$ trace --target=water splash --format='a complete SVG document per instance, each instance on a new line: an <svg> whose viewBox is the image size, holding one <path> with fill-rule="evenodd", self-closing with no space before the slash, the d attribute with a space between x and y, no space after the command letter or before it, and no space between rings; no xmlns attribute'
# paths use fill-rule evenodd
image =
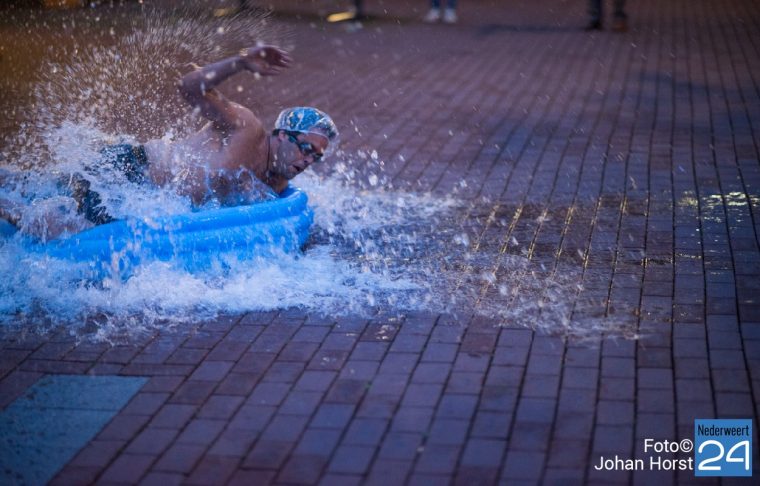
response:
<svg viewBox="0 0 760 486"><path fill-rule="evenodd" d="M129 134L141 140L166 136L172 138L181 137L194 129L197 122L176 94L174 86L181 73L188 71L193 63L204 64L236 53L240 48L261 43L274 44L287 48L291 47L290 33L281 26L271 21L269 12L248 10L245 14L211 18L207 12L186 6L171 10L146 6L122 9L122 14L104 14L101 9L77 12L76 16L26 20L29 27L24 39L32 39L28 44L48 46L44 59L34 74L34 87L29 105L13 104L11 117L21 118L20 129L6 139L0 156L23 168L48 166L51 156L40 150L43 136L66 121L116 134ZM82 46L68 34L75 26L91 41ZM17 45L11 50L20 56L32 46Z"/></svg>
<svg viewBox="0 0 760 486"><path fill-rule="evenodd" d="M302 174L296 182L306 190L315 209L313 235L303 255L244 261L223 261L203 274L190 274L163 262L142 265L129 280L80 281L77 264L31 254L15 240L0 246L0 323L21 326L65 325L74 330L94 325L94 337L107 340L118 334L134 335L170 325L192 323L224 314L297 308L327 316L397 314L417 311L458 314L465 322L474 314L505 324L521 325L563 335L591 338L605 333L634 336L630 321L607 318L605 304L583 297L581 265L545 266L533 260L523 244L511 236L508 242L487 242L481 235L488 225L504 231L507 224L481 216L490 212L493 202L468 198L466 181L447 197L395 189L377 152L337 153L331 169L326 175ZM168 103L160 90L143 92L140 86L170 86L185 63L193 60L201 63L224 56L232 49L263 39L285 46L287 37L264 17L224 18L215 23L159 13L139 18L128 35L112 35L109 26L97 34L109 41L95 47L70 46L41 68L28 123L6 144L2 155L20 169L34 169L23 182L6 186L6 196L22 201L30 195L71 213L71 203L57 198L55 185L45 176L71 174L92 163L102 145L161 137L172 140L194 128L185 106ZM171 191L126 184L118 173L102 172L92 181L113 216L147 218L190 211L190 202ZM34 222L34 210L27 217Z"/></svg>
<svg viewBox="0 0 760 486"><path fill-rule="evenodd" d="M630 334L630 330L615 320L605 319L603 304L582 300L582 270L577 265L546 268L524 256L476 243L476 234L469 235L464 223L473 217L473 202L458 198L412 193L393 189L361 188L356 176L346 177L347 172L360 167L383 178L381 170L359 157L345 154L333 173L321 177L309 172L299 177L298 183L308 193L316 215L312 238L302 255L242 261L220 261L207 272L190 274L162 261L142 266L126 281L107 279L101 282L76 281L78 265L25 252L23 247L10 243L0 248L0 298L0 320L7 324L40 320L40 316L53 323L75 326L100 318L97 336L106 337L121 333L138 333L175 323L190 323L224 314L299 308L305 311L328 316L375 316L379 314L395 316L415 311L456 314L465 319L473 315L484 316L509 325L519 325L577 337L597 336L603 333ZM598 314L573 320L573 312L586 305ZM147 197L143 211L153 208Z"/></svg>

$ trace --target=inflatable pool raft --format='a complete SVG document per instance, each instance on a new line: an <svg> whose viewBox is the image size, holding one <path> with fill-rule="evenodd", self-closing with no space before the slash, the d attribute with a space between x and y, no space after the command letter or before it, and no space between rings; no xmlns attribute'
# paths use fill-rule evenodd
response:
<svg viewBox="0 0 760 486"><path fill-rule="evenodd" d="M86 263L91 277L101 277L118 273L123 278L129 276L138 264L157 260L170 262L188 271L203 270L225 259L245 259L270 256L281 252L292 253L299 251L308 237L314 214L307 205L308 197L300 189L289 187L278 199L245 206L229 207L146 220L138 219L115 221L60 239L41 244L26 240L21 243L31 251L41 253L51 257ZM16 230L5 226L0 232L7 237Z"/></svg>

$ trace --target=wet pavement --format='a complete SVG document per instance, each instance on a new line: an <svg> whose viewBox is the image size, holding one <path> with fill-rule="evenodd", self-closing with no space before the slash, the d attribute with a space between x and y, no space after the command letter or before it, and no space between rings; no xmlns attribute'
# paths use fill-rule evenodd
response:
<svg viewBox="0 0 760 486"><path fill-rule="evenodd" d="M70 336L66 328L45 334L4 328L0 358L0 404L7 413L37 384L53 375L146 377L147 382L84 447L62 463L52 483L235 484L574 484L718 482L687 471L597 471L600 457L645 458L644 439L669 440L694 439L695 418L759 418L760 373L760 11L751 0L700 2L682 0L629 2L630 32L583 32L585 3L462 1L459 25L423 25L424 2L367 2L371 19L359 30L321 20L332 4L275 1L279 31L271 35L294 47L295 67L281 76L246 92L238 99L271 121L282 106L309 103L329 111L341 127L344 151L376 150L394 187L443 196L454 193L466 202L454 223L471 235L468 245L485 255L525 257L535 271L574 279L576 290L546 304L570 308L553 322L548 308L537 331L520 315L490 319L477 312L485 297L461 314L408 313L398 318L330 317L295 309L221 317L210 322L134 337L114 345ZM21 126L46 37L82 45L91 40L83 11L31 13L0 11L1 110L10 114L0 124L6 136ZM468 279L474 266L498 276L515 269L496 260L461 265L462 282L483 297L496 290L488 279ZM140 13L138 4L98 8L118 33L129 29L125 20ZM541 295L556 279L525 278L522 285ZM600 319L616 323L592 336L574 331ZM68 30L43 30L42 23L68 21Z"/></svg>

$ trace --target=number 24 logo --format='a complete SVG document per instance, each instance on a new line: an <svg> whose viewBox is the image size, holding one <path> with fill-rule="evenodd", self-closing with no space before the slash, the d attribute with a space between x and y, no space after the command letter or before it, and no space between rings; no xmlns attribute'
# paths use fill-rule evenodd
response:
<svg viewBox="0 0 760 486"><path fill-rule="evenodd" d="M750 461L749 454L749 441L744 440L731 447L725 457L725 462L739 463L743 463L745 470L749 470ZM723 444L715 440L707 440L700 444L698 449L698 453L701 454L707 445L714 445L718 447L719 451L718 455L713 457L707 458L701 461L698 465L698 470L702 470L721 471L721 465L706 465L719 461L723 458L725 450ZM743 446L744 448L744 457L734 457L734 451Z"/></svg>

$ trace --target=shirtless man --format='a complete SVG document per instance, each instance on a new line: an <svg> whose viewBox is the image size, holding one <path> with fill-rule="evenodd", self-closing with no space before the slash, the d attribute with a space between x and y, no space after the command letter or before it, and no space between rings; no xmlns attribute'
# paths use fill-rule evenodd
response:
<svg viewBox="0 0 760 486"><path fill-rule="evenodd" d="M296 107L283 110L278 117L272 132L268 132L257 116L250 110L227 99L214 88L237 72L246 71L263 76L275 75L292 63L288 53L274 46L259 46L243 50L240 54L195 70L180 78L178 88L184 99L209 121L202 129L185 139L171 143L161 140L153 140L138 146L124 144L107 147L102 151L103 161L122 171L128 180L135 183L151 183L160 187L173 186L180 195L188 196L196 206L214 198L224 205L233 205L246 202L246 197L260 181L279 194L287 187L288 181L322 158L330 143L338 137L337 129L328 115L312 107ZM69 191L76 202L79 218L63 218L53 213L37 226L44 229L44 238L51 239L65 232L72 233L114 220L101 204L100 196L90 188L89 182L80 175L75 175L68 184ZM16 203L0 198L0 216L18 226L24 209ZM29 232L38 233L32 227Z"/></svg>

